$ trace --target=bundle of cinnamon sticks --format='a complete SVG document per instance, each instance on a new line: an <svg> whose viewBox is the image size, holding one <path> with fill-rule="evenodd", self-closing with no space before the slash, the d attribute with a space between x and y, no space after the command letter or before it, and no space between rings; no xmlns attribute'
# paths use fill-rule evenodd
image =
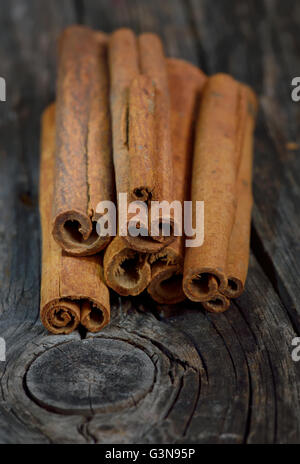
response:
<svg viewBox="0 0 300 464"><path fill-rule="evenodd" d="M156 35L148 33L137 36L129 29L120 29L109 35L81 26L71 26L64 31L59 40L56 102L46 108L42 118L40 181L40 209L42 229L42 254L41 319L46 328L52 333L69 333L80 324L94 332L101 330L110 320L109 287L121 295L137 295L146 290L155 301L161 304L175 304L187 298L201 303L207 311L222 312L229 307L230 299L239 296L244 288L248 265L252 194L251 190L253 134L257 104L252 90L224 73L208 77L195 66L183 60L165 57L160 39ZM203 244L187 246L187 231L182 226L183 210L189 205L192 233L188 234L190 239L198 233L197 206L200 202L204 204ZM123 219L124 200L127 214Z"/></svg>

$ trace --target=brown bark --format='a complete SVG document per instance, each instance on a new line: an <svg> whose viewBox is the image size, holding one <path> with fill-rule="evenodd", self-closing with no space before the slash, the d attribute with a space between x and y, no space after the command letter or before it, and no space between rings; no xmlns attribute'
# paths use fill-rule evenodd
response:
<svg viewBox="0 0 300 464"><path fill-rule="evenodd" d="M191 162L193 146L194 124L196 109L206 77L199 69L185 61L177 59L167 59L168 78L171 106L171 129L172 157L174 181L174 199L180 201L183 208L183 202L189 199L189 194L191 174ZM184 236L176 237L174 242L167 246L160 252L152 254L149 259L151 266L151 282L148 288L148 292L155 301L162 304L166 303L173 304L184 300L185 296L182 289L182 281L184 254Z"/></svg>
<svg viewBox="0 0 300 464"><path fill-rule="evenodd" d="M170 201L173 194L173 182L171 158L170 127L170 107L166 64L161 43L158 37L152 34L144 34L137 39L131 30L121 29L112 34L109 46L109 56L111 80L111 108L113 127L113 150L116 178L117 194L126 193L128 201L142 201L149 206L151 201ZM134 237L129 234L124 237L130 247L143 252L153 252L158 251L174 240L174 227L172 215L161 213L158 218L158 222L160 231L169 220L171 227L170 236L165 236L160 232L151 234L149 209L149 217L140 225L140 229L148 229L148 236L141 235ZM127 228L132 216L128 217Z"/></svg>
<svg viewBox="0 0 300 464"><path fill-rule="evenodd" d="M52 219L51 214L54 191L54 162L55 140L55 106L51 105L43 113L42 123L40 182L40 209L42 232L42 274L40 312L41 319L45 327L51 332L56 334L63 333L70 333L81 323L89 330L95 332L99 330L109 322L110 316L109 291L101 278L101 267L99 263L99 256L83 257L76 257L68 255L64 252L53 238L51 231L51 225Z"/></svg>
<svg viewBox="0 0 300 464"><path fill-rule="evenodd" d="M119 294L125 296L130 295L135 296L141 293L148 285L151 279L151 270L147 254L139 252L130 248L125 240L117 235L108 246L104 254L104 276L106 284Z"/></svg>
<svg viewBox="0 0 300 464"><path fill-rule="evenodd" d="M252 204L253 204L251 183L252 179L253 138L253 136L257 106L256 96L250 88L246 86L241 86L240 95L240 125L243 129L240 132L240 136L238 144L240 157L237 180L237 205L234 223L229 243L226 273L228 284L222 294L218 293L214 296L212 300L202 303L205 309L212 312L222 312L228 309L230 304L229 298L235 298L240 296L243 291L247 275L250 249L250 233Z"/></svg>
<svg viewBox="0 0 300 464"><path fill-rule="evenodd" d="M245 109L243 113L245 117L244 128L244 136L241 145L241 158L239 166L237 181L237 206L234 223L229 243L228 256L226 270L228 285L223 293L228 297L235 298L239 296L243 291L247 275L249 258L250 245L251 212L253 203L252 192L252 169L253 147L253 134L257 109L257 101L253 92L249 87L243 86L241 93L241 98L242 104Z"/></svg>
<svg viewBox="0 0 300 464"><path fill-rule="evenodd" d="M95 32L83 26L71 26L65 30L60 39L57 90L56 117L56 153L55 176L55 190L53 210L53 235L55 239L64 250L73 255L84 256L97 253L107 245L110 240L108 236L102 237L96 233L96 223L100 216L96 210L97 205L101 200L114 200L114 187L109 108L109 76L107 58L107 39L104 34Z"/></svg>
<svg viewBox="0 0 300 464"><path fill-rule="evenodd" d="M223 293L228 286L227 271L228 249L235 217L237 200L237 173L245 138L245 125L247 110L243 102L244 87L228 75L218 74L208 79L203 94L197 125L192 178L192 201L204 200L204 244L197 248L187 248L185 257L183 287L185 293L191 300L206 302L214 299L218 293Z"/></svg>
<svg viewBox="0 0 300 464"><path fill-rule="evenodd" d="M179 238L176 238L174 245L172 244L166 247L161 251L149 256L149 262L151 265L151 281L147 289L148 292L155 301L161 304L174 304L183 301L185 298L182 288L183 260L182 247Z"/></svg>
<svg viewBox="0 0 300 464"><path fill-rule="evenodd" d="M228 298L224 295L220 293L216 293L212 299L206 302L201 303L205 309L210 312L219 313L226 311L229 308L230 304L230 299Z"/></svg>

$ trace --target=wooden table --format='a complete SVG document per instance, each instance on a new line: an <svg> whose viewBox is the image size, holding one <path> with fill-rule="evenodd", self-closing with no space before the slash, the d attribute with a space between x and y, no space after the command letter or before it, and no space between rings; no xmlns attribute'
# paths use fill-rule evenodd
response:
<svg viewBox="0 0 300 464"><path fill-rule="evenodd" d="M300 74L300 3L295 0L235 1L159 0L71 1L12 0L1 2L0 29L0 75L7 80L7 102L0 102L0 286L0 336L6 340L6 362L0 362L0 442L9 443L246 443L300 443L300 363L292 360L292 341L300 332L299 278L300 270L299 246L300 240L300 151L296 144L300 144L300 104L291 100L291 79ZM228 72L253 86L260 97L260 110L256 134L254 180L254 204L250 269L245 292L225 314L215 315L204 312L199 305L188 303L172 310L165 308L161 311L146 298L127 299L112 297L112 323L96 336L79 332L66 336L48 335L39 320L40 260L40 227L38 209L39 129L41 110L54 99L56 38L65 26L74 22L84 23L108 32L121 26L132 27L136 32L151 31L161 34L167 54L184 58L198 65L209 74L219 71Z"/></svg>

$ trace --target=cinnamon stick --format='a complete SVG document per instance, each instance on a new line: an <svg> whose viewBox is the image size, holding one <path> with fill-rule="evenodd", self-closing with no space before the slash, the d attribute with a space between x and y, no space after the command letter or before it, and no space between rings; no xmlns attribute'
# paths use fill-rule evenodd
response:
<svg viewBox="0 0 300 464"><path fill-rule="evenodd" d="M120 29L112 34L109 45L109 55L111 82L111 107L113 130L113 152L117 191L118 195L126 192L128 202L137 201L142 202L149 207L151 201L170 201L172 197L173 182L171 156L170 125L170 107L166 64L161 43L158 37L152 34L143 34L137 39L132 31L125 29ZM123 237L127 242L130 248L144 252L153 252L158 251L174 240L174 217L168 212L160 212L157 222L158 233L152 231L150 225L151 209L148 216L140 220L139 228L145 235L132 236L130 233ZM160 230L169 222L170 232L169 236L163 235ZM130 228L131 214L126 225L126 229Z"/></svg>
<svg viewBox="0 0 300 464"><path fill-rule="evenodd" d="M237 298L243 291L246 279L248 267L250 246L250 231L252 202L253 204L251 183L252 173L253 141L254 122L257 110L257 103L256 98L252 90L243 84L240 91L240 118L241 116L240 124L244 128L240 133L238 145L241 155L238 172L237 183L237 205L234 223L229 244L226 271L228 284L223 293L223 294L217 293L212 300L202 303L205 309L212 312L222 312L228 309L230 304L229 298Z"/></svg>
<svg viewBox="0 0 300 464"><path fill-rule="evenodd" d="M53 212L53 235L58 244L67 252L73 255L84 256L97 253L109 243L111 237L98 235L96 229L96 223L100 216L96 209L100 200L114 200L114 188L113 169L111 149L111 132L109 110L109 76L107 60L107 39L105 34L95 32L83 26L71 26L65 30L60 39L58 73L56 115L56 123L57 127L56 138L55 189Z"/></svg>
<svg viewBox="0 0 300 464"><path fill-rule="evenodd" d="M241 99L242 85L226 74L217 74L208 79L204 89L197 124L192 177L192 201L204 200L205 213L204 226L204 243L200 248L186 248L184 268L183 289L187 297L194 301L207 302L214 299L219 293L223 293L228 286L227 271L228 249L236 212L237 192L236 179L244 137L246 111Z"/></svg>
<svg viewBox="0 0 300 464"><path fill-rule="evenodd" d="M191 164L193 144L194 121L201 91L206 81L206 76L198 68L183 60L168 58L167 63L168 77L171 107L171 129L172 157L174 181L174 198L182 203L189 198ZM159 252L153 254L148 258L151 265L151 282L147 290L153 299L160 304L173 304L184 300L185 296L182 289L182 282L184 255L184 237L180 236L172 243Z"/></svg>
<svg viewBox="0 0 300 464"><path fill-rule="evenodd" d="M64 252L53 238L51 231L52 218L51 214L54 191L54 167L55 137L55 105L53 104L46 109L42 118L41 154L40 177L40 196L39 200L42 231L42 274L40 312L41 319L45 327L51 332L57 334L62 333L66 334L71 332L81 323L89 330L93 332L98 331L108 323L110 318L109 292L101 277L101 269L98 256L84 257L80 258L68 255Z"/></svg>
<svg viewBox="0 0 300 464"><path fill-rule="evenodd" d="M245 115L243 140L241 142L241 158L239 166L237 181L237 206L234 223L229 244L226 272L228 284L223 293L228 297L232 298L236 298L243 292L247 274L248 268L250 245L251 211L253 202L252 193L252 169L253 147L253 134L257 109L257 101L255 95L251 89L244 85L241 90L241 103L245 109L243 113Z"/></svg>
<svg viewBox="0 0 300 464"><path fill-rule="evenodd" d="M127 296L130 295L135 296L141 293L148 285L151 279L151 269L148 260L148 255L129 248L127 243L121 237L117 236L112 241L105 250L104 257L104 276L106 284L119 294Z"/></svg>
<svg viewBox="0 0 300 464"><path fill-rule="evenodd" d="M183 301L185 298L182 288L183 260L183 256L181 243L177 238L174 244L169 245L159 252L158 252L149 256L149 262L151 265L151 281L148 286L147 290L153 300L161 304L174 304Z"/></svg>
<svg viewBox="0 0 300 464"><path fill-rule="evenodd" d="M202 305L207 311L215 313L220 313L225 311L229 308L230 304L230 299L228 298L224 295L220 293L216 293L216 295L210 300L206 302L203 302Z"/></svg>

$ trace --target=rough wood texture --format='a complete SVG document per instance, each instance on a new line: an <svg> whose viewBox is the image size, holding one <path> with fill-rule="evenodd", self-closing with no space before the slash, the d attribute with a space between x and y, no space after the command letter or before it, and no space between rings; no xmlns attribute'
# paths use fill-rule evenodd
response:
<svg viewBox="0 0 300 464"><path fill-rule="evenodd" d="M299 151L287 150L286 142L299 142L300 104L290 101L291 79L299 73L300 38L298 33L300 22L300 5L293 0L245 1L174 0L130 1L67 1L11 0L2 3L0 60L1 74L7 81L7 103L0 102L0 206L0 336L5 338L7 346L7 363L0 362L0 443L112 443L116 442L161 443L300 443L300 362L291 361L292 339L300 332L299 282L300 266L299 253L300 217L296 213L299 202L300 169ZM246 290L227 313L214 315L205 313L197 304L185 303L175 308L157 307L144 296L112 300L112 323L97 336L78 332L68 336L48 335L39 321L40 235L37 201L39 142L39 121L42 109L54 98L55 40L63 26L79 21L109 32L118 26L130 26L137 32L152 31L161 34L167 54L189 59L208 73L224 71L252 85L260 96L260 109L256 139L254 178L254 209L252 233L252 254ZM48 390L48 378L56 375L55 389Z"/></svg>

